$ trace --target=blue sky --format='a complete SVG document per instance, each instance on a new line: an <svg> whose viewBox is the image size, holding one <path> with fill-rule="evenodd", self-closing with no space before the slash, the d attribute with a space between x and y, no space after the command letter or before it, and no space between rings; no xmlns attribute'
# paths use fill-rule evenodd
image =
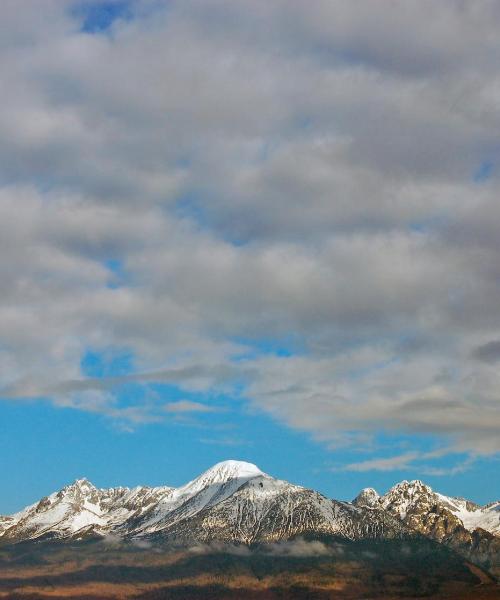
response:
<svg viewBox="0 0 500 600"><path fill-rule="evenodd" d="M345 470L347 465L373 460L373 450L369 448L346 448L330 449L304 432L284 426L260 410L251 409L240 395L189 392L174 385L126 383L115 387L115 405L123 409L140 406L149 397L154 405L157 422L133 423L119 417L115 420L69 407L54 407L49 400L5 401L0 404L1 420L9 425L1 432L0 443L3 467L9 485L5 487L2 499L2 512L11 513L81 477L86 477L99 487L147 485L181 485L217 462L231 458L253 462L270 474L320 491L329 497L350 500L364 487L371 486L383 492L400 480L420 478L436 489L450 495L465 496L479 503L487 503L496 493L496 479L487 476L496 468L496 459L476 460L474 465L447 477L447 471L464 461L465 456L445 456L431 467L423 465L404 465L386 470ZM134 358L128 353L101 353L89 350L82 358L82 375L102 381L127 376L134 372ZM437 440L428 436L388 435L378 431L373 447L381 460L416 450L423 452L437 446ZM281 344L262 340L247 356L252 357L254 352L286 356L293 354ZM433 473L431 469L442 469L444 473Z"/></svg>
<svg viewBox="0 0 500 600"><path fill-rule="evenodd" d="M405 469L387 472L347 472L336 469L346 463L358 460L360 454L342 450L333 452L310 440L308 435L281 426L264 415L248 413L237 408L230 412L210 414L194 422L178 423L173 418L166 422L148 425L130 432L111 424L99 416L69 409L55 408L45 401L28 405L5 401L0 408L1 421L9 425L1 431L0 442L4 482L1 510L5 514L12 513L84 475L99 487L146 485L181 485L219 461L231 458L253 462L269 474L316 489L330 497L350 500L364 487L374 487L382 493L399 480L421 478L436 489L451 495L466 495L483 504L496 494L496 481L487 475L498 467L494 462L481 460L471 470L450 478L423 476L418 471ZM230 405L227 399L222 399L222 406ZM167 393L164 400L174 400ZM392 452L390 445L386 451L389 456ZM371 457L363 453L362 458Z"/></svg>
<svg viewBox="0 0 500 600"><path fill-rule="evenodd" d="M86 33L94 34L105 33L112 27L114 22L118 20L128 20L132 18L132 7L134 3L129 1L113 0L105 2L95 1L90 1L76 3L73 7L74 16L81 22L81 30Z"/></svg>
<svg viewBox="0 0 500 600"><path fill-rule="evenodd" d="M500 290L497 111L492 108L498 84L500 8L486 3L470 16L453 1L434 4L435 28L428 28L428 11L417 1L394 6L394 15L381 15L376 3L312 3L163 0L108 1L26 0L23 13L8 4L0 6L4 91L0 120L0 465L4 483L0 514L11 512L83 475L99 486L181 484L219 460L246 459L275 476L318 489L331 497L350 499L366 485L383 491L402 479L423 479L437 490L485 503L499 497L498 472L500 413Z"/></svg>

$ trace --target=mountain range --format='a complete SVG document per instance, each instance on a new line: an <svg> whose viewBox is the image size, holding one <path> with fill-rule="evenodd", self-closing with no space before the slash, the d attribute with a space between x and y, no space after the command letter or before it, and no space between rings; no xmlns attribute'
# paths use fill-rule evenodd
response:
<svg viewBox="0 0 500 600"><path fill-rule="evenodd" d="M402 481L381 496L373 488L366 488L351 502L330 499L315 491L269 476L253 464L231 460L219 463L182 487L147 487L98 489L86 479L80 479L13 515L0 517L0 544L5 545L34 541L81 541L95 538L114 539L136 543L164 543L186 546L199 543L264 544L297 538L320 539L326 536L347 540L401 540L424 536L451 548L496 576L500 575L500 501L481 506L464 499L449 497L436 492L420 481Z"/></svg>

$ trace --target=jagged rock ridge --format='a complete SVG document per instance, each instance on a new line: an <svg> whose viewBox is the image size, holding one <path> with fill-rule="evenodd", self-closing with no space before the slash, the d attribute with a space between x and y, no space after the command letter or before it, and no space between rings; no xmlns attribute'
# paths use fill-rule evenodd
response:
<svg viewBox="0 0 500 600"><path fill-rule="evenodd" d="M227 541L246 543L282 540L301 534L317 534L336 535L349 539L385 537L392 538L408 535L408 531L402 523L384 510L370 510L348 503L331 500L316 492L269 476L252 464L235 461L226 461L216 465L186 485L176 489L167 487L155 488L146 487L98 489L85 479L79 480L18 513L0 520L0 541L7 542L47 539L80 539L90 536L118 536L125 539L138 538L154 538L180 543Z"/></svg>
<svg viewBox="0 0 500 600"><path fill-rule="evenodd" d="M51 539L68 540L112 536L123 539L152 539L181 544L201 542L224 542L247 543L280 541L300 535L316 536L331 535L353 540L371 538L398 538L422 535L449 546L495 573L500 573L500 504L496 502L482 507L463 499L450 497L437 493L420 481L402 481L381 497L373 488L365 488L352 503L331 500L315 491L271 477L252 464L238 461L226 461L216 465L182 487L149 487L98 489L86 479L80 479L12 516L0 517L0 542L11 543L22 541Z"/></svg>
<svg viewBox="0 0 500 600"><path fill-rule="evenodd" d="M364 489L353 501L354 505L372 510L381 508L397 518L408 528L446 545L461 553L474 562L483 566L496 574L500 574L500 503L496 502L482 506L461 498L449 497L436 492L419 480L404 481L397 484L381 497L371 488Z"/></svg>

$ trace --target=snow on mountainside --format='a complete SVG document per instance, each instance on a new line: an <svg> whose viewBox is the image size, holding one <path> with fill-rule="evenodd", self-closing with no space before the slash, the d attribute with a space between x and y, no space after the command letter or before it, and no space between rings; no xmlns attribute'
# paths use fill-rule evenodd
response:
<svg viewBox="0 0 500 600"><path fill-rule="evenodd" d="M0 538L6 530L10 527L15 523L15 519L13 517L5 516L0 516Z"/></svg>
<svg viewBox="0 0 500 600"><path fill-rule="evenodd" d="M149 487L98 489L86 479L81 479L14 515L0 518L0 542L11 543L23 540L59 539L82 539L88 537L118 536L123 539L156 539L167 542L192 544L198 542L223 541L250 543L283 540L299 535L318 536L329 535L352 539L408 537L421 534L465 551L489 555L497 548L500 512L498 502L482 508L467 501L437 494L420 481L402 482L381 496L371 488L364 489L352 503L331 500L315 491L271 477L249 462L225 461L214 466L181 488Z"/></svg>
<svg viewBox="0 0 500 600"><path fill-rule="evenodd" d="M115 488L100 490L85 479L80 479L34 504L0 522L0 540L11 540L45 538L77 538L89 532L104 532L130 518L142 513L148 506L155 504L163 497L172 492L171 488Z"/></svg>
<svg viewBox="0 0 500 600"><path fill-rule="evenodd" d="M180 540L187 542L216 540L228 542L270 542L287 539L301 534L336 535L350 539L384 537L389 538L405 536L408 532L393 518L382 511L372 512L357 508L348 503L331 500L314 491L262 474L257 474L241 484L232 495L220 496L218 502L204 507L191 519L168 519L157 535L163 539Z"/></svg>
<svg viewBox="0 0 500 600"><path fill-rule="evenodd" d="M380 507L380 497L378 493L372 488L364 488L353 501L353 504L360 507L364 507L373 508Z"/></svg>
<svg viewBox="0 0 500 600"><path fill-rule="evenodd" d="M471 532L479 527L495 535L500 535L500 502L494 502L484 506L480 506L470 501L460 498L450 497L436 492L419 480L409 481L403 481L395 485L385 494L381 496L372 488L364 488L352 503L358 506L369 507L380 507L398 516L402 521L417 513L434 512L438 509L449 511L452 515L458 519L463 527Z"/></svg>
<svg viewBox="0 0 500 600"><path fill-rule="evenodd" d="M412 530L451 547L473 561L485 567L495 574L500 574L500 511L498 502L481 507L474 503L463 499L450 497L437 493L419 480L409 482L405 481L397 484L381 497L374 490L368 489L361 492L354 501L355 505L369 509L380 508L398 518L404 525Z"/></svg>
<svg viewBox="0 0 500 600"><path fill-rule="evenodd" d="M498 502L483 507L464 499L451 497L435 492L421 481L416 480L410 482L404 481L396 485L380 498L380 503L383 508L397 514L403 519L410 513L418 508L421 512L425 507L430 511L434 506L449 511L460 521L464 528L472 532L479 527L493 534L500 535L500 511Z"/></svg>
<svg viewBox="0 0 500 600"><path fill-rule="evenodd" d="M407 534L405 527L383 509L369 511L347 503L330 500L318 493L269 476L250 463L234 461L225 461L214 466L192 481L179 488L114 488L107 490L98 489L86 480L79 480L11 517L0 520L0 541L9 542L31 539L80 539L87 536L119 536L126 539L153 537L172 542L220 541L251 542L284 539L302 533L339 535L351 539L370 537L401 537Z"/></svg>
<svg viewBox="0 0 500 600"><path fill-rule="evenodd" d="M449 497L437 493L436 495L442 504L452 512L456 517L462 521L463 525L467 530L473 531L479 527L496 535L500 535L500 502L491 503L483 507L464 499Z"/></svg>
<svg viewBox="0 0 500 600"><path fill-rule="evenodd" d="M234 494L240 487L253 478L262 476L268 477L254 465L249 463L231 460L216 464L201 475L180 488L174 490L157 504L155 508L134 523L133 535L142 535L155 533L171 526L178 521L184 520L194 516L203 509L213 506Z"/></svg>

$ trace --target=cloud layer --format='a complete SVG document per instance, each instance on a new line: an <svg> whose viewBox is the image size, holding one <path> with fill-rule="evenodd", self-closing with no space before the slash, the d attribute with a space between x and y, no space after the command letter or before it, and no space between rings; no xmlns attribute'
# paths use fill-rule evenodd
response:
<svg viewBox="0 0 500 600"><path fill-rule="evenodd" d="M134 369L124 378L143 384L166 381L192 391L238 393L259 409L329 445L368 445L376 432L432 435L452 451L488 455L499 451L500 265L498 174L500 6L489 0L410 1L381 7L382 2L316 1L137 1L106 30L92 34L82 30L82 12L93 3L27 0L21 13L13 0L0 6L2 101L0 116L0 381L3 397L48 397L55 403L138 422L159 418L149 403L121 408L114 392L124 379L86 379L81 367L86 351L132 354ZM178 402L166 412L208 411L202 404Z"/></svg>

